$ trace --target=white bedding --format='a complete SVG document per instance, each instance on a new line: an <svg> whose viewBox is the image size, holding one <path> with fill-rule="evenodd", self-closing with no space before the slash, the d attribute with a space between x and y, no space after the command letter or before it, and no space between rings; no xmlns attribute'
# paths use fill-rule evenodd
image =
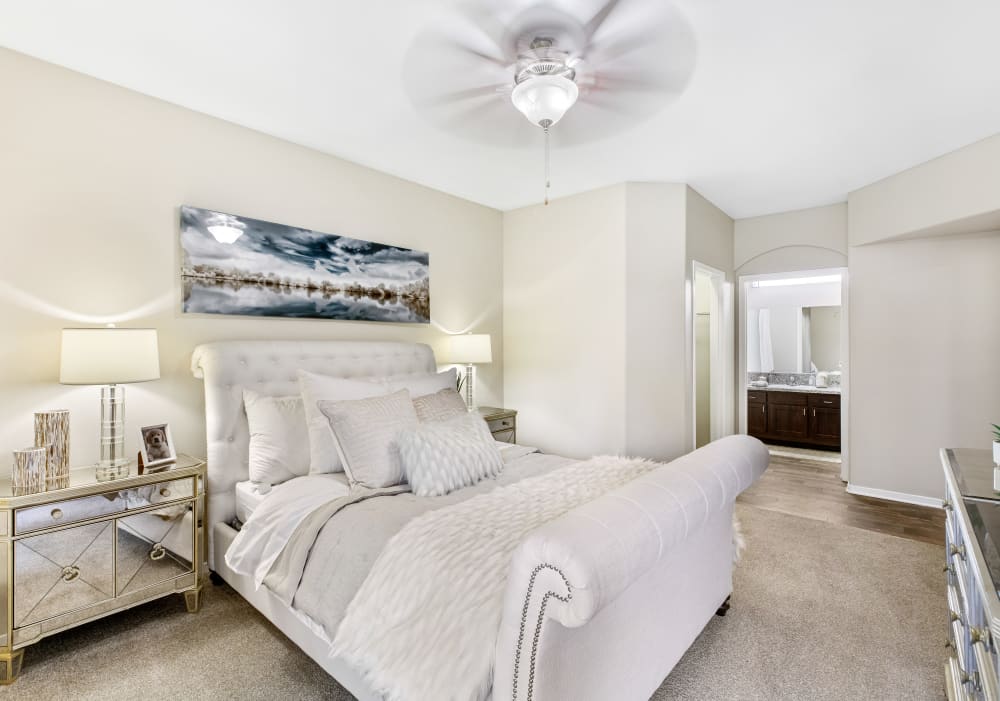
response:
<svg viewBox="0 0 1000 701"><path fill-rule="evenodd" d="M248 480L236 483L235 495L237 519L242 523L246 523L257 506L277 488ZM329 478L342 484L346 487L348 486L347 478L344 473L326 473ZM292 482L303 478L299 477L287 482Z"/></svg>
<svg viewBox="0 0 1000 701"><path fill-rule="evenodd" d="M239 573L253 576L255 586L259 587L270 566L278 556L294 530L308 515L325 503L348 495L350 490L344 481L329 473L299 477L273 487L256 505L266 502L272 509L246 521L239 535L225 555L227 564Z"/></svg>

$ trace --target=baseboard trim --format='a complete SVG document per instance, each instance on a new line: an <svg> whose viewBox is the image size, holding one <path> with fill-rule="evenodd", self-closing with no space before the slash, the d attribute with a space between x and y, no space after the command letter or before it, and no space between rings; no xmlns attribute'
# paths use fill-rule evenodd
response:
<svg viewBox="0 0 1000 701"><path fill-rule="evenodd" d="M943 503L942 499L904 493L862 486L850 483L847 484L846 491L851 494L876 498L936 508L943 508Z"/></svg>

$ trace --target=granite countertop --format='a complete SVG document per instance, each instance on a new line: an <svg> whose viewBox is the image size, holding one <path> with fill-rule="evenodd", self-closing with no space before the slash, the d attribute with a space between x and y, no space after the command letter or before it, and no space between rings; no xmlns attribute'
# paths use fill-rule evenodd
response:
<svg viewBox="0 0 1000 701"><path fill-rule="evenodd" d="M840 387L830 387L822 388L809 385L785 385L771 384L765 387L756 387L751 385L747 385L747 390L793 392L827 394L841 394Z"/></svg>

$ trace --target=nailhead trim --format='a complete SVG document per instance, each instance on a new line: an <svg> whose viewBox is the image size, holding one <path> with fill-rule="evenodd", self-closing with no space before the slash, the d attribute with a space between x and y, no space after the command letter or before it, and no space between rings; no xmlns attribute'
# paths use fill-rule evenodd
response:
<svg viewBox="0 0 1000 701"><path fill-rule="evenodd" d="M532 641L526 701L532 701L534 680L538 645L547 605L550 598L554 598L564 603L568 603L572 598L572 588L563 572L556 567L546 563L538 565L534 568L531 574L522 610L520 628L516 649L512 689L512 701L517 701L518 695L518 677L520 669L520 661L527 623L528 609L537 576L542 569L549 569L555 571L562 579L567 591L566 597L550 590L545 593L542 600Z"/></svg>

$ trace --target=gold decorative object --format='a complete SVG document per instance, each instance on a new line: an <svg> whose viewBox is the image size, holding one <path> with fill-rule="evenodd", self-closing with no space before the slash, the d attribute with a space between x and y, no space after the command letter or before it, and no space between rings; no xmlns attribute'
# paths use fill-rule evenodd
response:
<svg viewBox="0 0 1000 701"><path fill-rule="evenodd" d="M43 447L38 447L14 451L14 462L12 476L12 486L15 497L45 491L45 481L47 449Z"/></svg>
<svg viewBox="0 0 1000 701"><path fill-rule="evenodd" d="M69 486L69 444L70 426L68 410L51 410L34 414L35 447L46 447L48 452L45 471L45 489L61 489Z"/></svg>

